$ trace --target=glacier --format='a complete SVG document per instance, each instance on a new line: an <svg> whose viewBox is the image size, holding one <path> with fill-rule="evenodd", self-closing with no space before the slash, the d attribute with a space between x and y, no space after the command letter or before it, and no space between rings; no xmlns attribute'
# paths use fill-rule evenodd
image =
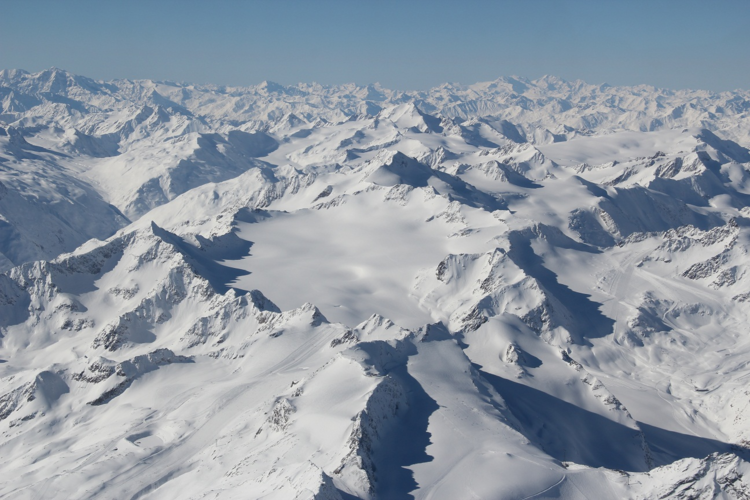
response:
<svg viewBox="0 0 750 500"><path fill-rule="evenodd" d="M376 85L219 86L140 80L97 81L54 68L39 73L0 70L0 465L2 498L196 498L335 499L750 498L749 341L746 335L750 311L750 92L680 91L513 77L472 85L447 84L425 91L395 91Z"/></svg>

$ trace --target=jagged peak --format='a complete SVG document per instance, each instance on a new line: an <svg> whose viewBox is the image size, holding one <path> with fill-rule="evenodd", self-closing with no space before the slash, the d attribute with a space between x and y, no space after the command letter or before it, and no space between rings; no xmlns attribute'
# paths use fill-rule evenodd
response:
<svg viewBox="0 0 750 500"><path fill-rule="evenodd" d="M307 302L291 313L294 315L301 315L310 316L311 325L317 326L323 323L329 323L328 319L322 313L317 306L309 302Z"/></svg>
<svg viewBox="0 0 750 500"><path fill-rule="evenodd" d="M191 112L182 106L167 98L158 92L156 88L151 88L146 93L143 100L144 105L150 105L159 108L167 109L173 112L186 115L187 116L194 116Z"/></svg>
<svg viewBox="0 0 750 500"><path fill-rule="evenodd" d="M259 91L267 93L278 93L283 94L287 93L287 87L278 83L269 80L265 80L255 87Z"/></svg>
<svg viewBox="0 0 750 500"><path fill-rule="evenodd" d="M246 296L251 303L260 311L268 311L276 313L281 313L281 310L269 299L259 290L250 290Z"/></svg>
<svg viewBox="0 0 750 500"><path fill-rule="evenodd" d="M18 74L15 78L15 84L20 86L24 91L28 91L34 93L66 95L71 87L76 87L92 93L98 93L103 91L104 87L93 79L80 75L56 67L52 67L35 73L28 73Z"/></svg>
<svg viewBox="0 0 750 500"><path fill-rule="evenodd" d="M23 69L2 69L0 72L0 80L7 82L7 81L30 75L30 73Z"/></svg>
<svg viewBox="0 0 750 500"><path fill-rule="evenodd" d="M586 150L618 149L618 129L643 123L620 121L642 105L628 105L633 96L620 88L609 103L573 82L549 93L527 81L501 79L482 88L440 87L436 93L389 93L383 103L419 125L429 113L445 113L442 123L502 127L504 121L522 124L518 131L613 132L562 144L487 147L453 136L410 130L411 124L370 126L374 120L348 121L372 87L300 85L295 89L314 97L212 87L171 87L119 81L113 94L81 98L97 112L56 113L72 99L38 95L43 106L9 116L33 146L46 147L64 138L117 136L123 125L133 127L124 156L106 159L82 158L88 176L61 183L79 157L54 162L52 149L27 164L27 179L115 197L131 180L146 198L184 180L189 191L157 208L105 244L93 239L72 256L29 264L0 275L0 433L30 447L6 447L10 474L25 477L13 464L31 463L35 449L82 465L77 477L91 478L91 450L113 450L117 467L135 467L149 456L145 476L157 481L175 467L168 461L188 438L199 456L215 456L212 467L200 469L200 481L258 498L269 492L291 499L326 482L331 498L352 493L347 475L377 466L382 479L404 471L378 453L391 447L424 461L413 478L426 491L437 486L422 473L458 454L477 467L452 468L441 485L488 484L487 498L514 496L490 472L523 464L529 495L541 484L560 484L549 495L564 494L560 476L573 470L588 495L586 475L612 487L618 497L638 496L620 472L648 449L648 439L680 442L705 454L747 437L747 398L738 390L747 373L741 336L747 308L746 166L729 161L723 130L694 93L696 115L706 120L698 149L685 133L674 150L661 146L674 136L658 132L646 138L669 154L644 160L642 143L631 149L645 179L675 156L722 164L712 170L726 187L733 183L739 204L709 196L699 208L644 186L617 189L603 183L630 161L626 150L621 164L593 161ZM79 201L61 196L44 211L20 204L24 225L8 223L24 186L3 175L0 194L0 253L28 226L58 235L40 219ZM143 101L161 97L183 103L208 123L203 135L179 127L186 119L136 128L128 119ZM627 404L641 422L665 415L691 439L644 427L644 433L612 412L634 397L615 380L636 373L638 385L658 406ZM279 151L257 156L234 130L266 131L275 118L304 118L305 132L277 135ZM44 371L58 376L72 392L34 416L43 395L31 401L16 383L32 383ZM586 214L587 229L632 237L627 247L573 239L575 215ZM41 462L29 484L0 483L0 493L40 485L62 492L66 484ZM570 95L592 100L560 122L548 104ZM49 438L59 422L80 417L88 446L74 433L59 442ZM560 160L559 178L522 183L526 171ZM349 200L334 210L309 210L317 194ZM295 413L273 432L253 433L278 411ZM127 498L138 495L147 483L115 479ZM681 183L699 192L712 175L696 175ZM366 182L378 170L396 184L391 189ZM257 287L289 309L310 299L325 311L332 323L311 303L281 312ZM165 496L178 495L185 483L169 481L158 486ZM0 139L2 169L16 168L7 155L9 138ZM717 285L684 274L695 262ZM116 473L96 466L97 483L109 484ZM687 236L673 238L662 232L688 222ZM156 371L185 353L196 354L192 361ZM167 105L151 101L148 114L170 114ZM658 461L677 459L669 447L659 447ZM648 133L635 131L625 138L635 144ZM265 454L281 457L274 464L252 458ZM388 496L373 479L373 490L361 494ZM643 258L654 251L676 262ZM736 101L737 121L750 109ZM647 305L637 298L644 290L654 295ZM499 414L519 416L511 428ZM112 347L112 361L95 357ZM671 101L664 105L664 117L677 107ZM686 179L665 174L672 186ZM571 171L586 161L597 167ZM678 363L681 372L663 378ZM638 335L641 343L619 344ZM515 383L519 366L528 372ZM738 476L724 474L720 486ZM512 90L527 85L526 97Z"/></svg>
<svg viewBox="0 0 750 500"><path fill-rule="evenodd" d="M525 93L534 83L523 77L515 76L511 76L509 77L500 77L492 81L480 82L470 85L467 88L475 92L496 92L500 90L510 91L511 92L519 95Z"/></svg>
<svg viewBox="0 0 750 500"><path fill-rule="evenodd" d="M377 313L373 313L369 318L355 327L355 329L361 332L366 335L370 334L374 331L381 328L388 329L392 328L396 326L391 320Z"/></svg>
<svg viewBox="0 0 750 500"><path fill-rule="evenodd" d="M730 140L722 139L713 132L706 128L702 128L692 136L703 143L713 148L718 152L739 163L745 163L750 162L750 150Z"/></svg>
<svg viewBox="0 0 750 500"><path fill-rule="evenodd" d="M427 186L428 179L433 176L435 172L428 166L421 163L417 160L399 151L388 151L378 155L367 167L368 174L366 179L375 184L385 186L393 186L399 184L406 184L416 187L422 187Z"/></svg>
<svg viewBox="0 0 750 500"><path fill-rule="evenodd" d="M413 130L421 132L427 132L442 133L442 127L440 123L440 118L431 115L422 111L414 101L397 104L385 107L376 115L376 119L381 120L387 120L395 124L400 128Z"/></svg>
<svg viewBox="0 0 750 500"><path fill-rule="evenodd" d="M568 84L568 81L557 76L553 75L546 74L532 82L537 86L548 88L555 88L560 85Z"/></svg>

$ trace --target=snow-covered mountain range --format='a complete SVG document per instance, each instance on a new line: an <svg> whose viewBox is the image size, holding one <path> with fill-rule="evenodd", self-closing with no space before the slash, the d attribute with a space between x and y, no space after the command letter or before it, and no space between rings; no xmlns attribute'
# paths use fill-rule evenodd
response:
<svg viewBox="0 0 750 500"><path fill-rule="evenodd" d="M275 499L640 498L750 498L750 400L746 382L750 374L750 261L750 92L661 91L650 87L597 86L555 79L504 78L471 86L445 85L423 92L392 91L378 86L262 85L240 88L126 80L101 82L53 69L35 74L14 70L0 72L0 422L0 496L7 498L261 498Z"/></svg>

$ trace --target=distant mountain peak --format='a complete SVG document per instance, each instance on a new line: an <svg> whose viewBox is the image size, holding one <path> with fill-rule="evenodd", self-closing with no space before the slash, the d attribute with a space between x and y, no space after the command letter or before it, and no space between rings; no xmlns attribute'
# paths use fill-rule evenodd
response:
<svg viewBox="0 0 750 500"><path fill-rule="evenodd" d="M547 76L534 80L510 76L471 85L447 84L423 91L396 91L373 85L274 84L234 87L135 80L98 82L54 68L35 73L0 71L0 449L0 497L120 498L159 497L371 499L376 498L647 498L750 497L750 403L745 392L750 372L750 345L745 341L750 314L750 91L721 93L594 85Z"/></svg>

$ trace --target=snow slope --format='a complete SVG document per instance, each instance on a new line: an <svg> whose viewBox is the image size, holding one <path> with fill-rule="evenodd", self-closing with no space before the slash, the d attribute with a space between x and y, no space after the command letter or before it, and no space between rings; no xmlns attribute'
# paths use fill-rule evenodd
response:
<svg viewBox="0 0 750 500"><path fill-rule="evenodd" d="M750 316L748 177L744 93L720 94L598 87L546 78L532 82L512 78L466 87L446 85L425 93L395 92L380 88L263 85L245 89L148 82L97 82L56 70L35 74L1 72L3 95L3 184L10 187L0 199L6 272L0 278L0 495L6 498L431 498L744 498L750 496L746 383L750 353L744 330ZM65 223L65 245L47 246L52 229ZM79 219L57 206L80 203Z"/></svg>
<svg viewBox="0 0 750 500"><path fill-rule="evenodd" d="M340 141L357 141L358 119L377 117L373 127L384 121L395 126L393 133L380 136L382 143L402 142L406 132L449 134L474 147L559 143L577 137L624 131L640 132L692 128L706 129L742 144L750 144L748 117L750 99L747 92L670 91L643 86L625 87L598 86L546 77L533 81L515 77L467 86L447 84L422 92L392 91L377 85L328 87L310 83L287 87L267 81L253 87L220 87L140 80L96 81L53 68L33 74L20 70L0 70L0 125L3 137L15 136L15 147L0 139L0 159L20 162L24 171L46 168L29 161L34 150L44 155L44 165L59 172L55 185L41 187L30 183L12 187L26 192L25 201L15 201L15 207L34 199L28 213L43 220L55 216L57 199L69 197L69 191L82 190L101 200L73 203L76 220L95 227L83 231L79 225L48 222L46 235L29 235L24 222L7 207L1 213L21 244L1 256L0 269L69 251L90 237L105 238L124 225L121 214L133 221L154 208L199 185L226 180L258 166L258 161L288 139L299 146L312 130L353 120L350 136L341 136ZM318 161L343 164L348 159L332 152L328 156L314 155ZM92 203L112 205L96 209L97 217L90 217ZM420 154L430 154L432 146L427 144ZM424 136L410 145L419 149Z"/></svg>

